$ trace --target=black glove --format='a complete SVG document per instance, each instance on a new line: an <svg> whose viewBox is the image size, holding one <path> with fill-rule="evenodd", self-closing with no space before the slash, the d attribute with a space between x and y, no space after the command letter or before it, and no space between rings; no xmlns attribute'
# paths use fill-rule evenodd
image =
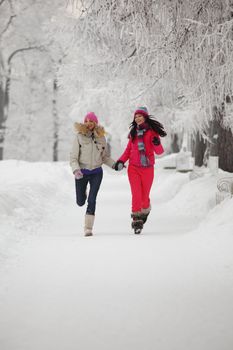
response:
<svg viewBox="0 0 233 350"><path fill-rule="evenodd" d="M114 165L114 169L117 171L119 171L123 169L124 167L124 163L121 161L117 161Z"/></svg>
<svg viewBox="0 0 233 350"><path fill-rule="evenodd" d="M153 144L157 146L160 145L160 139L159 138L155 136L152 141Z"/></svg>

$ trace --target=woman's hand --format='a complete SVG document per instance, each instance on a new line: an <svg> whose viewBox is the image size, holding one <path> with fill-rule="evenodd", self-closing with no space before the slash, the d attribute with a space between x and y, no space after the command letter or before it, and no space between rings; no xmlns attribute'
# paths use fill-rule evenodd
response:
<svg viewBox="0 0 233 350"><path fill-rule="evenodd" d="M159 137L154 136L152 142L153 144L157 146L160 145L160 141Z"/></svg>
<svg viewBox="0 0 233 350"><path fill-rule="evenodd" d="M84 176L83 175L82 171L79 169L75 170L74 173L75 179L79 180L80 179Z"/></svg>
<svg viewBox="0 0 233 350"><path fill-rule="evenodd" d="M120 161L118 161L113 165L113 169L115 169L115 171L119 171L123 169L124 167L124 163L123 162L119 160Z"/></svg>

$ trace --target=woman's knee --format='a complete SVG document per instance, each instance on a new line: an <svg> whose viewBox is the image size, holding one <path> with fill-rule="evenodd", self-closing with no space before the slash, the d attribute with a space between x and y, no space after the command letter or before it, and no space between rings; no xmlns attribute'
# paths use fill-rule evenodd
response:
<svg viewBox="0 0 233 350"><path fill-rule="evenodd" d="M76 199L76 204L81 207L82 206L85 204L85 200Z"/></svg>

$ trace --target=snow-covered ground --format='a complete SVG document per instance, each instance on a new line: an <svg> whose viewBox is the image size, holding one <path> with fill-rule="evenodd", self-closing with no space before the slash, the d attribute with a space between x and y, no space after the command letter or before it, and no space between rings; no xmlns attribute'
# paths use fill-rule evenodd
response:
<svg viewBox="0 0 233 350"><path fill-rule="evenodd" d="M104 168L104 177L98 200L96 216L95 233L93 237L83 237L83 220L85 209L77 207L75 203L73 178L67 163L31 163L13 160L0 162L0 308L0 350L7 350L143 350L233 350L233 199L227 199L216 206L216 177L206 172L203 176L191 181L188 174L164 169L165 156L157 161L155 181L151 195L153 209L142 235L134 235L130 228L130 192L126 172L117 173L108 168Z"/></svg>

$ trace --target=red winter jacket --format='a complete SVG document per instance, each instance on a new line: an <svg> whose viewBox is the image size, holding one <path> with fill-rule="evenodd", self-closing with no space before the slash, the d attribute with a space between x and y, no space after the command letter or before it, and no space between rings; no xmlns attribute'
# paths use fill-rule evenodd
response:
<svg viewBox="0 0 233 350"><path fill-rule="evenodd" d="M152 143L152 141L155 136L159 138L160 140L159 134L154 131L150 129L149 129L144 133L143 138L143 140L145 148L145 153L147 157L149 160L151 166L153 166L155 162L154 152L155 153L159 155L163 153L164 151L163 147L161 143L157 146ZM140 160L140 153L138 147L138 138L137 135L133 141L131 137L130 140L129 140L125 150L121 156L118 160L123 162L124 164L128 159L130 165L133 165L138 167L142 167Z"/></svg>

